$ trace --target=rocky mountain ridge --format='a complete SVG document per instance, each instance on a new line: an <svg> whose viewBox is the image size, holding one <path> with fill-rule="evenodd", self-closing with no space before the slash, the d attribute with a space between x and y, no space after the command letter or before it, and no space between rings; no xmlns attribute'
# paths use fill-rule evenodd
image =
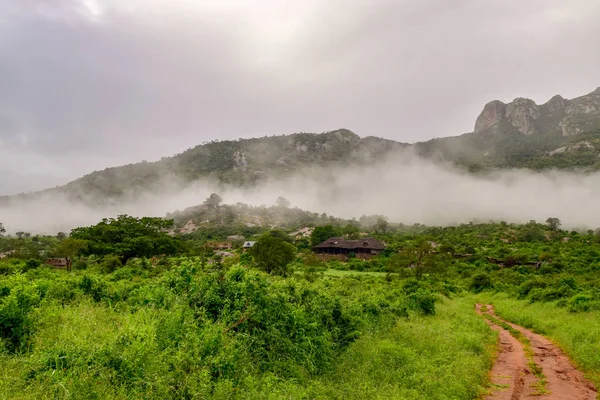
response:
<svg viewBox="0 0 600 400"><path fill-rule="evenodd" d="M486 104L475 124L474 132L452 137L439 138L413 144L402 143L377 137L361 137L346 128L319 134L305 133L257 138L209 142L156 162L145 162L96 171L63 186L32 194L0 197L0 205L16 201L22 201L43 194L61 193L72 200L94 203L118 202L158 191L169 191L175 183L186 184L197 181L208 181L221 185L242 186L256 186L270 179L282 178L301 171L318 174L329 174L334 168L372 166L394 155L402 155L406 150L435 162L451 163L472 172L506 168L593 170L600 170L600 88L591 93L571 100L556 95L546 103L539 106L530 99L518 98L507 104L496 100Z"/></svg>
<svg viewBox="0 0 600 400"><path fill-rule="evenodd" d="M599 127L600 113L600 87L586 95L569 100L559 95L554 96L547 102L538 106L533 100L519 97L507 104L497 100L492 101L485 105L484 109L477 119L474 128L474 133L489 131L495 132L515 130L525 135L546 134L553 134L558 133L564 136L572 136Z"/></svg>

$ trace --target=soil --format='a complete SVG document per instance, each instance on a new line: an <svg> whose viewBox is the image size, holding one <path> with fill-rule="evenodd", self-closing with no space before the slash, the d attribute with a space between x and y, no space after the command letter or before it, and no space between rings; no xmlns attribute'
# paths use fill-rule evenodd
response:
<svg viewBox="0 0 600 400"><path fill-rule="evenodd" d="M481 315L488 314L501 321L506 323L519 332L529 340L534 362L540 367L546 381L545 390L540 391L540 378L534 374L524 344L511 335L508 331L486 319L487 323L495 330L499 331L499 352L491 373L491 393L484 398L488 400L494 400L498 399L507 400L532 399L561 400L596 400L597 392L593 383L586 379L581 371L577 370L565 354L554 344L544 337L529 330L504 320L495 315L493 306L477 304L476 311Z"/></svg>

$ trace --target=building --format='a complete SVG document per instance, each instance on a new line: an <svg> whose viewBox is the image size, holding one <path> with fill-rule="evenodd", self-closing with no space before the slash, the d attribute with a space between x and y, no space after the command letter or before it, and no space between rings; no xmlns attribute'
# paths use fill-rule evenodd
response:
<svg viewBox="0 0 600 400"><path fill-rule="evenodd" d="M47 264L55 267L56 268L67 268L68 266L68 260L65 258L50 258L46 260L45 264Z"/></svg>
<svg viewBox="0 0 600 400"><path fill-rule="evenodd" d="M346 255L351 253L358 254L365 254L376 255L381 253L381 251L385 249L385 245L383 243L376 239L369 237L357 240L347 240L341 237L333 237L312 248L315 253L335 255Z"/></svg>
<svg viewBox="0 0 600 400"><path fill-rule="evenodd" d="M245 241L242 247L245 251L246 250L253 247L255 245L256 241Z"/></svg>

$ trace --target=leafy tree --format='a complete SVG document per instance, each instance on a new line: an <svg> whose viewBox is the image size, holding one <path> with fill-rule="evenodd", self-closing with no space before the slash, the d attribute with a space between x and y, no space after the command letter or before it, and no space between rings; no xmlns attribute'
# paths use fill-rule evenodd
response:
<svg viewBox="0 0 600 400"><path fill-rule="evenodd" d="M421 279L425 274L434 273L440 270L443 265L443 254L439 254L435 252L431 242L421 236L414 245L406 247L390 259L389 264L389 269L394 272L400 272L404 270L410 270L416 279Z"/></svg>
<svg viewBox="0 0 600 400"><path fill-rule="evenodd" d="M347 239L358 239L360 236L360 229L359 227L355 225L350 224L345 226L342 230L343 236Z"/></svg>
<svg viewBox="0 0 600 400"><path fill-rule="evenodd" d="M388 231L389 228L389 224L386 217L379 217L374 227L374 230L379 233L384 234Z"/></svg>
<svg viewBox="0 0 600 400"><path fill-rule="evenodd" d="M211 209L215 210L216 217L218 220L219 216L219 213L220 205L223 201L220 195L216 194L217 193L212 193L204 202L204 204L208 206Z"/></svg>
<svg viewBox="0 0 600 400"><path fill-rule="evenodd" d="M58 238L56 239L62 240L66 238L67 236L68 235L64 232L58 232L56 236Z"/></svg>
<svg viewBox="0 0 600 400"><path fill-rule="evenodd" d="M320 226L315 228L311 234L311 246L316 246L321 243L332 237L339 236L339 232L331 225L327 225L325 226Z"/></svg>
<svg viewBox="0 0 600 400"><path fill-rule="evenodd" d="M276 205L279 207L286 208L290 207L291 204L290 201L283 197L278 197L276 201Z"/></svg>
<svg viewBox="0 0 600 400"><path fill-rule="evenodd" d="M258 268L270 274L287 275L287 267L290 262L294 260L295 256L295 247L291 244L276 236L270 233L266 233L261 236L249 252L253 257Z"/></svg>
<svg viewBox="0 0 600 400"><path fill-rule="evenodd" d="M111 254L120 256L125 264L128 259L135 257L151 257L157 255L171 255L177 253L183 249L183 245L180 239L171 237L166 230L173 225L173 221L149 217L137 218L126 215L121 215L116 218L104 219L95 226L72 229L71 238L84 240L88 242L88 247L81 251L85 255L95 254L103 256Z"/></svg>
<svg viewBox="0 0 600 400"><path fill-rule="evenodd" d="M6 232L6 231L2 223L0 223L0 237L3 237Z"/></svg>
<svg viewBox="0 0 600 400"><path fill-rule="evenodd" d="M54 253L58 256L62 256L66 258L67 262L67 271L71 271L72 267L72 261L80 251L83 251L87 246L87 241L71 237L63 240L58 243L54 249Z"/></svg>
<svg viewBox="0 0 600 400"><path fill-rule="evenodd" d="M212 193L203 203L211 208L217 209L222 202L223 201L221 196L215 193Z"/></svg>
<svg viewBox="0 0 600 400"><path fill-rule="evenodd" d="M559 218L553 217L549 217L546 221L546 222L551 230L556 231L558 231L561 225L561 222Z"/></svg>
<svg viewBox="0 0 600 400"><path fill-rule="evenodd" d="M293 244L294 242L293 238L290 235L279 229L273 229L268 233L272 236L280 239L288 243Z"/></svg>

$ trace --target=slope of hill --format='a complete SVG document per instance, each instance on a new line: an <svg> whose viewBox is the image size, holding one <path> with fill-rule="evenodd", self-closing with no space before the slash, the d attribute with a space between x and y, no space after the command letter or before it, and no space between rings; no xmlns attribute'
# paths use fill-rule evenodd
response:
<svg viewBox="0 0 600 400"><path fill-rule="evenodd" d="M474 132L452 137L440 138L410 145L376 137L362 138L346 129L319 134L304 133L230 141L214 141L197 146L182 153L156 162L145 162L93 172L62 187L44 191L62 193L75 200L84 200L88 203L134 198L143 192L168 188L169 184L203 180L225 185L250 186L306 168L329 168L335 166L363 166L372 165L394 154L400 154L406 150L413 150L416 154L436 161L449 162L462 166L472 172L499 168L562 169L596 170L600 168L600 88L589 94L570 100L557 96L539 107L530 99L518 98L507 104L496 100L487 104L475 124Z"/></svg>

